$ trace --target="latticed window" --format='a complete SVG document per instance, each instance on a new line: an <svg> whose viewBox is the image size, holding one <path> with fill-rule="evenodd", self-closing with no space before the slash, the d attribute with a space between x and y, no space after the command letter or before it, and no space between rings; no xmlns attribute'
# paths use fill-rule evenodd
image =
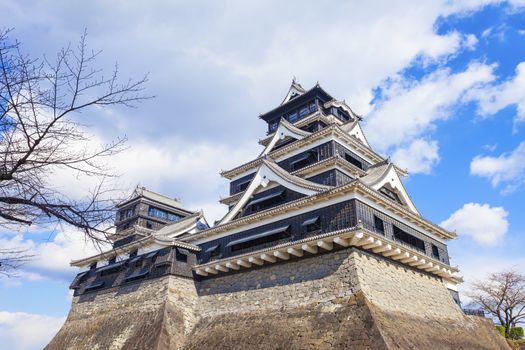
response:
<svg viewBox="0 0 525 350"><path fill-rule="evenodd" d="M313 150L306 152L290 163L290 167L292 171L294 171L300 169L309 165L317 161L318 161L318 152Z"/></svg>
<svg viewBox="0 0 525 350"><path fill-rule="evenodd" d="M378 217L374 215L374 225L375 231L380 233L384 235L384 224L383 220Z"/></svg>
<svg viewBox="0 0 525 350"><path fill-rule="evenodd" d="M434 258L439 260L440 258L439 249L436 245L432 244L432 255Z"/></svg>
<svg viewBox="0 0 525 350"><path fill-rule="evenodd" d="M148 211L148 215L152 217L155 217L164 219L172 221L176 221L180 219L182 217L178 215L166 211L155 207L149 207Z"/></svg>
<svg viewBox="0 0 525 350"><path fill-rule="evenodd" d="M304 221L301 225L301 226L305 228L306 233L309 233L317 231L321 229L320 218L319 216L315 216Z"/></svg>
<svg viewBox="0 0 525 350"><path fill-rule="evenodd" d="M363 166L362 162L358 160L348 153L346 153L345 156L345 160L357 167L361 169L363 169Z"/></svg>
<svg viewBox="0 0 525 350"><path fill-rule="evenodd" d="M418 250L425 252L425 246L424 241L402 230L396 226L393 226L394 238L398 241L402 242Z"/></svg>
<svg viewBox="0 0 525 350"><path fill-rule="evenodd" d="M135 214L135 206L132 207L124 209L119 212L119 220L121 221L127 219L131 217Z"/></svg>
<svg viewBox="0 0 525 350"><path fill-rule="evenodd" d="M265 245L269 243L273 243L283 239L287 239L291 237L290 228L291 226L287 225L285 226L270 230L250 236L241 238L231 242L227 245L232 248L231 249L232 252L240 251L246 249Z"/></svg>
<svg viewBox="0 0 525 350"><path fill-rule="evenodd" d="M269 208L278 204L282 203L286 196L285 197L286 190L282 190L268 194L262 196L254 199L249 203L248 203L246 207L246 211L251 213L260 211Z"/></svg>
<svg viewBox="0 0 525 350"><path fill-rule="evenodd" d="M188 259L188 256L185 254L181 252L179 248L176 248L175 255L176 260L180 262L184 262L186 263Z"/></svg>

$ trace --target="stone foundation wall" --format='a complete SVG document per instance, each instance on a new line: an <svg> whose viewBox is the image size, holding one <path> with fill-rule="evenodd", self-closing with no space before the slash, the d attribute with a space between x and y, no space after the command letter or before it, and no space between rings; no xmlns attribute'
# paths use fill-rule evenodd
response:
<svg viewBox="0 0 525 350"><path fill-rule="evenodd" d="M508 349L505 341L497 333L489 320L465 316L455 303L440 279L411 269L377 256L354 249L347 249L331 253L197 281L174 276L166 277L103 293L94 293L75 299L66 323L47 349L386 349Z"/></svg>
<svg viewBox="0 0 525 350"><path fill-rule="evenodd" d="M175 278L165 277L147 281L87 294L78 297L74 297L71 309L64 325L46 349L75 350L159 349L182 349L182 341L192 328L195 321L193 310L197 296L193 279L179 277Z"/></svg>
<svg viewBox="0 0 525 350"><path fill-rule="evenodd" d="M302 259L255 269L215 278L206 279L196 284L199 297L197 312L200 317L207 317L234 312L247 312L270 311L303 307L313 304L324 303L339 298L348 299L359 290L358 280L354 259L348 259L348 251L341 251L330 254L322 255L306 259Z"/></svg>

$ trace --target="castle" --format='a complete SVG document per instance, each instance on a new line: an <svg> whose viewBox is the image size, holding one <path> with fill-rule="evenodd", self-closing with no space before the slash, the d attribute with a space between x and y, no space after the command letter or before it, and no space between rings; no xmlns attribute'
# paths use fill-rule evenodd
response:
<svg viewBox="0 0 525 350"><path fill-rule="evenodd" d="M360 125L361 118L343 101L336 100L317 84L308 91L294 81L279 106L259 117L267 123L267 135L259 141L263 149L255 159L220 174L230 181L230 194L219 201L228 206L228 213L211 228L202 212L187 211L178 201L139 187L129 199L118 206L112 250L71 262L81 270L70 286L74 293L71 311L64 325L46 349L475 349L508 349L505 341L496 332L490 320L464 314L459 305L457 268L450 265L446 242L457 236L422 217L401 181L407 172L375 152L368 142Z"/></svg>

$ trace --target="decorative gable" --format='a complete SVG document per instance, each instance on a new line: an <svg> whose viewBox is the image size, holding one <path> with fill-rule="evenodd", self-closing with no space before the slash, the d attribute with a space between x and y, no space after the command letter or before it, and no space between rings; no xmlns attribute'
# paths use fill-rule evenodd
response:
<svg viewBox="0 0 525 350"><path fill-rule="evenodd" d="M263 156L269 154L279 142L283 142L287 138L292 138L296 140L300 140L307 136L311 135L311 133L298 128L284 119L281 119L279 126L268 144L260 155Z"/></svg>
<svg viewBox="0 0 525 350"><path fill-rule="evenodd" d="M420 214L411 199L407 192L395 167L392 163L385 161L369 169L366 176L360 178L360 181L364 183L368 186L379 192L383 195L396 202L407 207L407 208L419 216Z"/></svg>
<svg viewBox="0 0 525 350"><path fill-rule="evenodd" d="M347 123L341 126L341 130L342 129L348 133L349 135L354 137L360 142L369 148L371 148L360 125L361 124L357 121L353 122Z"/></svg>
<svg viewBox="0 0 525 350"><path fill-rule="evenodd" d="M284 99L281 103L282 106L291 100L299 96L304 94L306 91L300 84L296 82L294 78L288 92L287 93Z"/></svg>
<svg viewBox="0 0 525 350"><path fill-rule="evenodd" d="M330 186L321 185L290 174L276 164L272 161L264 159L258 170L240 199L234 206L223 218L220 222L220 224L225 224L232 220L248 205L253 205L252 199L255 193L262 188L267 188L272 183L276 183L290 190L307 196L316 194L331 188Z"/></svg>

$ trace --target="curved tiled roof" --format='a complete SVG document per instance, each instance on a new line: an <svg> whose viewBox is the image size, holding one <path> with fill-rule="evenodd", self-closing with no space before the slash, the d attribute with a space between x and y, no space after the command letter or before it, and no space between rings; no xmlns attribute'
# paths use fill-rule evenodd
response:
<svg viewBox="0 0 525 350"><path fill-rule="evenodd" d="M175 237L179 236L196 227L197 221L203 218L203 213L204 212L200 211L181 219L171 224L165 226L152 234L157 238L162 237Z"/></svg>
<svg viewBox="0 0 525 350"><path fill-rule="evenodd" d="M270 169L283 178L298 186L317 191L324 191L334 187L316 183L291 174L279 166L278 164L271 160L267 159L263 159L263 164L267 165Z"/></svg>
<svg viewBox="0 0 525 350"><path fill-rule="evenodd" d="M410 222L444 239L452 239L457 237L457 234L446 230L417 214L411 211L402 205L384 196L358 179L356 179L347 184L329 189L320 193L301 198L275 207L230 221L226 223L217 225L194 235L182 238L185 240L191 241L210 237L222 232L226 232L232 229L243 226L284 213L302 208L324 200L328 197L332 198L345 195L350 192L356 192L364 194L372 200L396 213Z"/></svg>
<svg viewBox="0 0 525 350"><path fill-rule="evenodd" d="M267 146L275 136L281 126L284 127L290 131L291 133L299 135L303 137L309 136L312 133L301 129L297 127L293 124L289 122L285 119L281 118L278 129L267 137L262 140L258 141L262 145Z"/></svg>
<svg viewBox="0 0 525 350"><path fill-rule="evenodd" d="M276 159L293 151L330 135L335 135L345 141L357 151L367 156L374 161L379 162L384 160L384 158L356 139L355 137L351 136L338 125L333 124L304 138L291 143L270 153L266 156L272 159ZM226 178L230 179L251 169L258 167L261 163L263 157L260 157L229 170L221 172L221 175Z"/></svg>

